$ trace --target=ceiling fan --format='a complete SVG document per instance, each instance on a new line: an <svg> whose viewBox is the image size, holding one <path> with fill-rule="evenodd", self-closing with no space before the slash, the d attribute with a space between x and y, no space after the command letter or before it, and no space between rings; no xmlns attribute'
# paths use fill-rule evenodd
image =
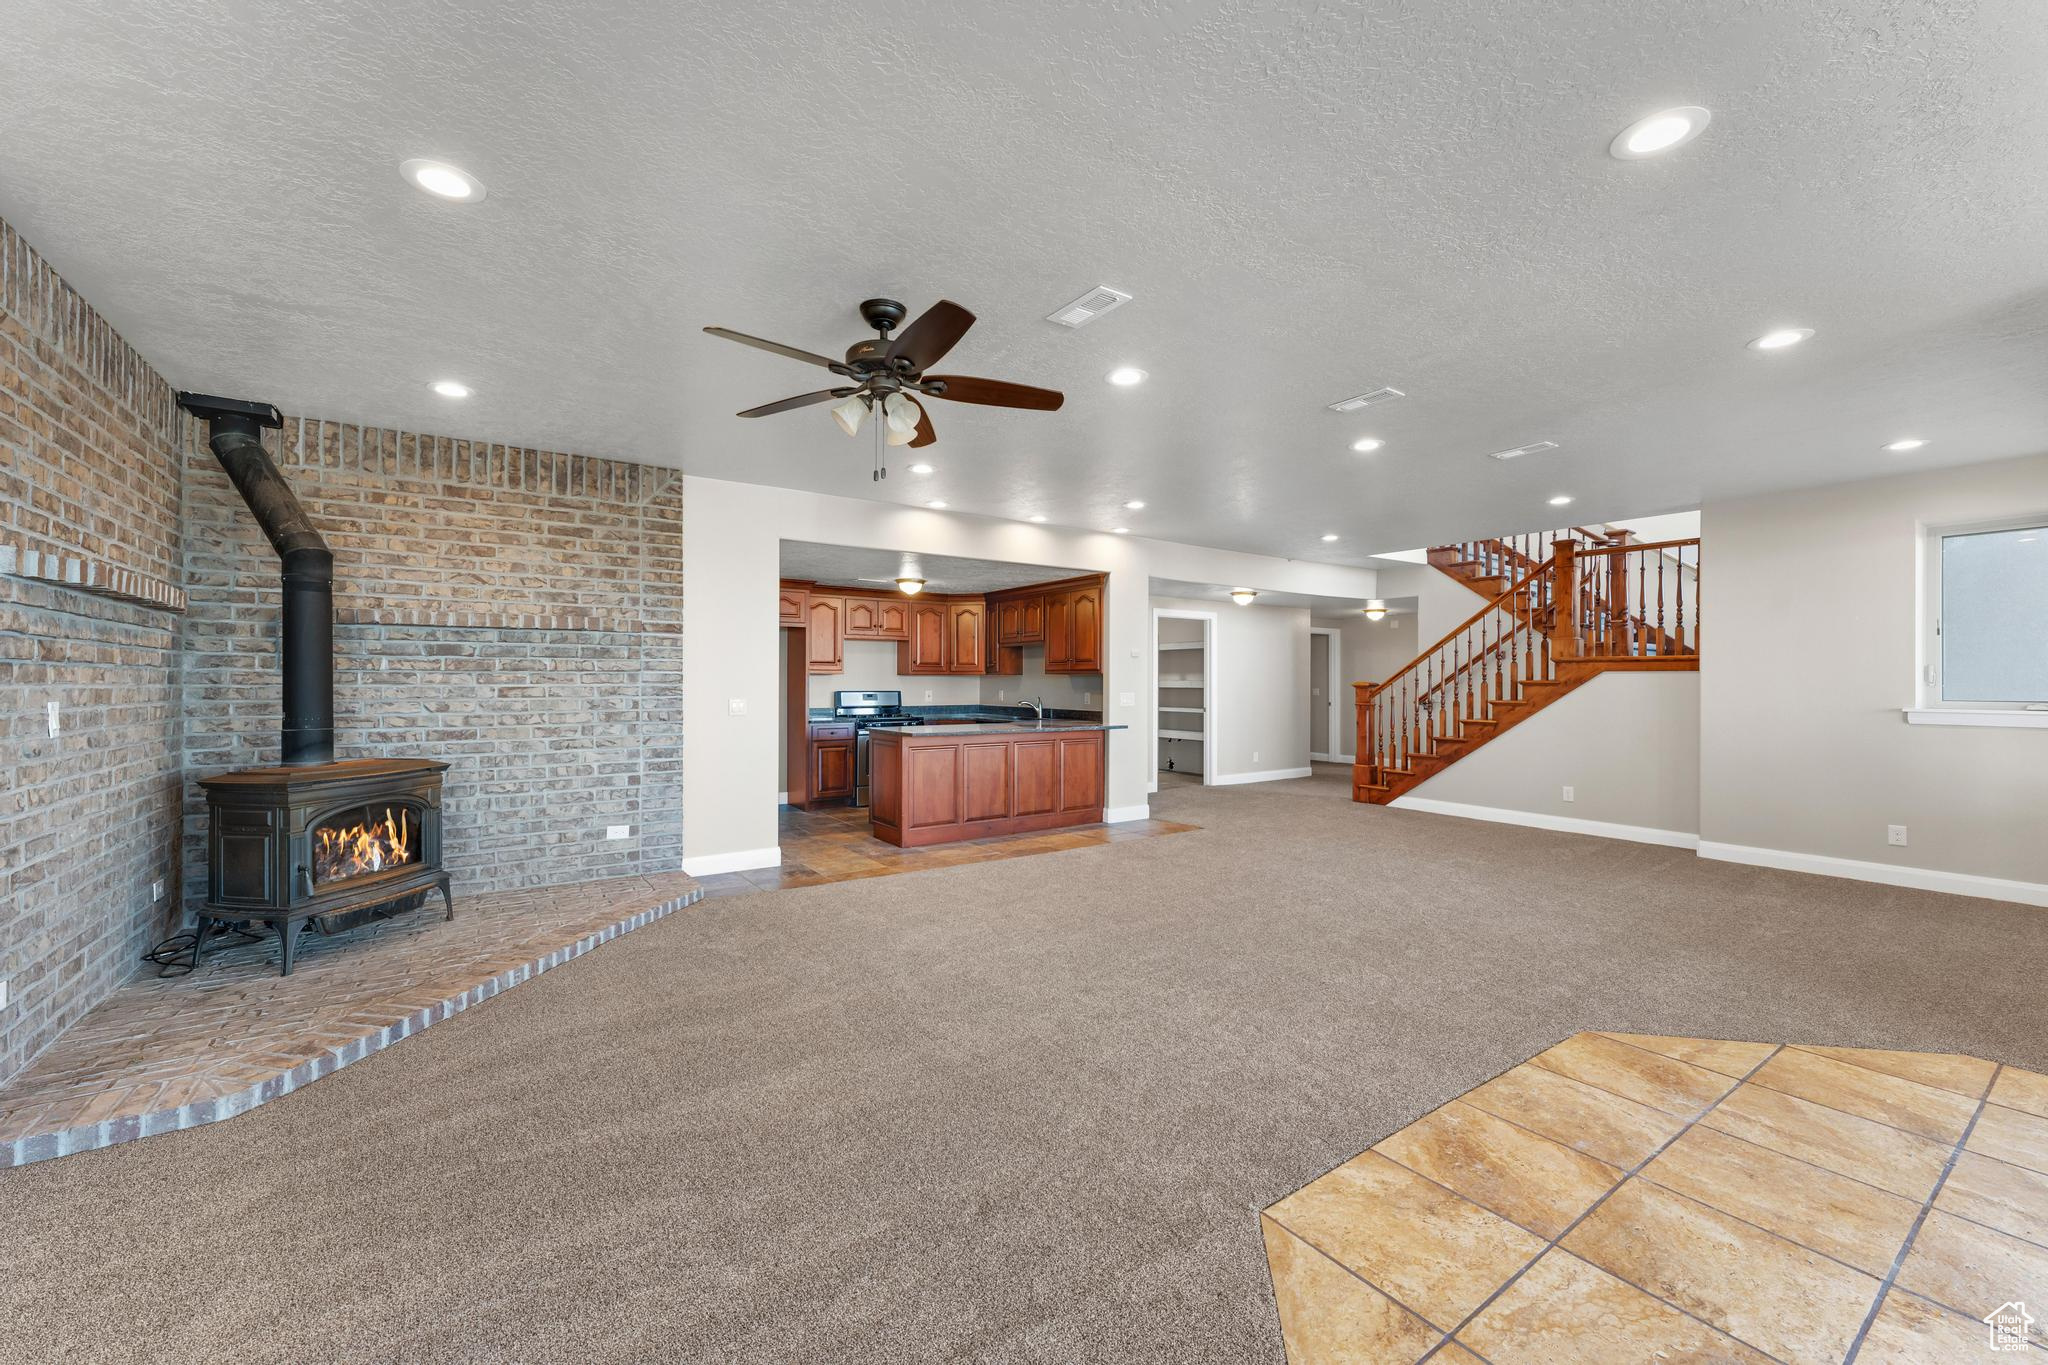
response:
<svg viewBox="0 0 2048 1365"><path fill-rule="evenodd" d="M926 411L911 395L993 406L1049 411L1060 409L1065 397L1057 391L1001 381L957 375L933 375L925 372L951 350L976 320L973 314L956 304L942 299L891 338L908 313L904 304L888 299L868 299L859 306L864 320L879 333L878 339L858 341L846 351L844 361L719 327L703 328L709 334L824 367L852 383L796 396L741 411L739 417L755 418L839 399L831 414L847 434L856 435L864 418L879 406L878 429L886 432L887 445L929 446L938 439Z"/></svg>

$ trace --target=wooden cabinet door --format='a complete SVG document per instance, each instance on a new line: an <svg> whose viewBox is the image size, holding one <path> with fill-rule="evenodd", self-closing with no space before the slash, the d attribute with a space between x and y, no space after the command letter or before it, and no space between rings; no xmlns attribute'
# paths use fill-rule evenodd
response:
<svg viewBox="0 0 2048 1365"><path fill-rule="evenodd" d="M1072 671L1071 663L1074 645L1073 634L1073 594L1063 592L1048 595L1045 600L1045 648L1044 668L1047 673Z"/></svg>
<svg viewBox="0 0 2048 1365"><path fill-rule="evenodd" d="M996 642L1001 645L1018 645L1022 627L1022 601L1012 599L1000 602L994 606L995 620L994 632Z"/></svg>
<svg viewBox="0 0 2048 1365"><path fill-rule="evenodd" d="M1065 813L1099 812L1104 802L1105 776L1104 770L1105 744L1103 732L1095 731L1077 735L1062 736L1060 740L1060 766L1059 809Z"/></svg>
<svg viewBox="0 0 2048 1365"><path fill-rule="evenodd" d="M812 794L814 798L823 799L851 796L855 789L855 743L851 740L820 740L812 742Z"/></svg>
<svg viewBox="0 0 2048 1365"><path fill-rule="evenodd" d="M1043 643L1046 633L1046 598L1041 595L1024 599L1019 603L1021 623L1016 643Z"/></svg>
<svg viewBox="0 0 2048 1365"><path fill-rule="evenodd" d="M947 610L947 671L956 674L982 674L986 672L985 607L981 601L949 603Z"/></svg>
<svg viewBox="0 0 2048 1365"><path fill-rule="evenodd" d="M875 599L855 597L845 598L845 637L850 638L876 638L882 634L882 603Z"/></svg>
<svg viewBox="0 0 2048 1365"><path fill-rule="evenodd" d="M882 600L877 605L878 626L876 636L883 639L904 640L909 639L909 605L901 600Z"/></svg>
<svg viewBox="0 0 2048 1365"><path fill-rule="evenodd" d="M1101 671L1103 656L1103 592L1099 585L1074 590L1067 595L1071 600L1070 613L1071 646L1069 667L1071 671L1093 673Z"/></svg>
<svg viewBox="0 0 2048 1365"><path fill-rule="evenodd" d="M843 598L811 595L806 610L808 660L807 671L813 674L843 672L843 651L845 603Z"/></svg>
<svg viewBox="0 0 2048 1365"><path fill-rule="evenodd" d="M807 592L804 588L784 584L779 591L779 624L794 627L803 627L806 623Z"/></svg>
<svg viewBox="0 0 2048 1365"><path fill-rule="evenodd" d="M948 630L947 607L941 603L922 603L912 605L909 611L907 638L899 649L899 670L907 674L943 673L947 671L946 643Z"/></svg>

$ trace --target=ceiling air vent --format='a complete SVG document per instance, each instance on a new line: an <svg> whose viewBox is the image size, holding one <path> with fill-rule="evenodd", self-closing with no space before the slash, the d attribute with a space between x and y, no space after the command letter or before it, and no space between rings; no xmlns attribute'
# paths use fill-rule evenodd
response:
<svg viewBox="0 0 2048 1365"><path fill-rule="evenodd" d="M1552 441L1541 441L1492 453L1489 458L1505 461L1529 455L1557 449L1557 443Z"/></svg>
<svg viewBox="0 0 2048 1365"><path fill-rule="evenodd" d="M1375 404L1406 396L1403 391L1389 387L1383 387L1378 389L1328 405L1330 410L1338 412L1351 412Z"/></svg>
<svg viewBox="0 0 2048 1365"><path fill-rule="evenodd" d="M1071 328L1078 328L1131 300L1132 295L1105 285L1098 285L1079 298L1050 314L1047 320Z"/></svg>

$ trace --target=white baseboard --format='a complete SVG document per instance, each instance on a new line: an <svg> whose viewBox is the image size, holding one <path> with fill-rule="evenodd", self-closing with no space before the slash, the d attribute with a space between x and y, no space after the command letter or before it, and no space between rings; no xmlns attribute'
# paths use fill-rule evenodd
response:
<svg viewBox="0 0 2048 1365"><path fill-rule="evenodd" d="M1699 856L1714 860L1870 882L1957 895L2048 907L2048 885L1977 875L1741 845L1702 841L1698 846Z"/></svg>
<svg viewBox="0 0 2048 1365"><path fill-rule="evenodd" d="M1402 796L1389 803L1392 808L1407 809L1458 817L1688 849L1701 847L1698 835L1690 832L1646 827L1407 796Z"/></svg>
<svg viewBox="0 0 2048 1365"><path fill-rule="evenodd" d="M1313 770L1310 766L1288 769L1232 774L1218 774L1209 780L1210 785L1234 785L1313 777Z"/></svg>
<svg viewBox="0 0 2048 1365"><path fill-rule="evenodd" d="M1149 803L1140 803L1133 805L1104 809L1104 823L1119 823L1143 820L1150 818Z"/></svg>
<svg viewBox="0 0 2048 1365"><path fill-rule="evenodd" d="M768 867L780 866L782 860L779 846L769 846L764 848L684 858L681 863L682 871L688 875L701 877Z"/></svg>

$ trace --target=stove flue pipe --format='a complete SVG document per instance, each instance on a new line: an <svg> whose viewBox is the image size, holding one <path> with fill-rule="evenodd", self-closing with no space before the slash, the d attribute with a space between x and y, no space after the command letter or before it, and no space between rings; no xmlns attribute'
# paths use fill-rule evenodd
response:
<svg viewBox="0 0 2048 1365"><path fill-rule="evenodd" d="M208 422L210 447L282 561L281 643L283 699L281 762L287 766L315 766L334 761L332 553L260 442L260 429L282 427L283 417L273 405L180 392L179 406Z"/></svg>

